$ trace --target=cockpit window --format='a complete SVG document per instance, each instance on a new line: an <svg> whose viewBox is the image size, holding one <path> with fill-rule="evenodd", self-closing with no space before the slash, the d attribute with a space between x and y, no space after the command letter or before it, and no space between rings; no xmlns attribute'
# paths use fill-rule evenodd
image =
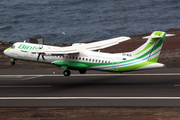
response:
<svg viewBox="0 0 180 120"><path fill-rule="evenodd" d="M14 43L11 47L13 50L15 47Z"/></svg>

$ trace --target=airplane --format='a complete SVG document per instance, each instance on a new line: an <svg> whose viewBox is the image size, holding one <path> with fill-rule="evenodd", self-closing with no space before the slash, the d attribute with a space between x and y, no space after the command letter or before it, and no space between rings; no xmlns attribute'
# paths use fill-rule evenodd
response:
<svg viewBox="0 0 180 120"><path fill-rule="evenodd" d="M154 31L150 36L142 37L145 39L149 39L145 43L138 48L133 51L129 52L117 53L106 53L100 52L100 49L106 48L120 43L132 39L129 37L123 36L106 40L89 43L75 43L71 45L73 46L60 47L47 45L43 45L24 42L18 42L14 43L11 47L7 48L3 53L7 56L11 58L11 65L15 65L15 60L35 61L39 62L52 64L59 67L64 69L63 73L65 77L66 76L70 76L71 72L70 70L79 70L79 74L85 74L87 70L95 70L113 72L118 72L120 73L130 71L164 67L165 65L157 62L159 57L162 46L166 36L174 36L174 34L166 34L166 32L160 31Z"/></svg>

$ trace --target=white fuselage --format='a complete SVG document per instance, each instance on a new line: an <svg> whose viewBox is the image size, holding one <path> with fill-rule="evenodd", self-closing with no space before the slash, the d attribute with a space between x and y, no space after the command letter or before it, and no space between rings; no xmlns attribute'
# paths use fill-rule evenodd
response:
<svg viewBox="0 0 180 120"><path fill-rule="evenodd" d="M109 63L109 64L113 62L117 62L127 60L132 58L127 56L123 56L123 54L119 53L120 54L102 53L103 52L90 51L86 50L81 53L77 54L63 55L51 55L44 55L45 60L44 61L40 55L39 60L39 62L43 62L51 64L52 62L57 61L71 61L80 62L97 63ZM16 42L11 49L6 49L3 53L11 58L19 60L37 61L38 53L33 53L29 51L33 50L38 50L40 47L42 51L43 50L55 50L59 48L59 47L47 45L43 45L28 43L20 42Z"/></svg>
<svg viewBox="0 0 180 120"><path fill-rule="evenodd" d="M49 53L42 55L44 56L44 60L42 56L40 56L38 60L40 62L48 63L50 64L58 62L64 62L62 63L58 63L60 67L67 64L67 61L70 68L70 69L74 69L78 70L82 68L83 69L94 69L98 70L115 71L121 71L119 72L125 71L129 71L134 70L134 67L121 70L119 68L133 65L138 64L144 60L133 60L136 62L131 62L132 59L131 55L128 55L123 53L119 53L115 54L98 52L94 51L85 50L81 49L83 50L77 54L66 54L60 55L62 54L58 54L52 55L54 54L47 54ZM37 61L38 53L34 53L30 51L36 50L51 51L61 48L56 46L44 45L34 44L30 43L18 42L19 43L15 43L12 47L5 50L4 53L6 55L16 60L20 60ZM163 67L163 64L155 63L152 64L148 67L146 66L138 69L158 68L161 67ZM123 63L125 61L127 61L128 62ZM62 47L61 47L62 49L64 48ZM129 63L128 60L130 61ZM73 63L75 62L76 64Z"/></svg>

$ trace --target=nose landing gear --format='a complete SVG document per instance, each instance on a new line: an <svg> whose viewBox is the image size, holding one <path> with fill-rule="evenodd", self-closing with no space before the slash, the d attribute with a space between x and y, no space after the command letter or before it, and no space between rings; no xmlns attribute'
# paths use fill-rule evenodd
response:
<svg viewBox="0 0 180 120"><path fill-rule="evenodd" d="M11 65L15 65L15 61L17 60L11 58L10 60L12 61L11 64Z"/></svg>
<svg viewBox="0 0 180 120"><path fill-rule="evenodd" d="M11 65L15 65L15 62L13 61L12 60Z"/></svg>

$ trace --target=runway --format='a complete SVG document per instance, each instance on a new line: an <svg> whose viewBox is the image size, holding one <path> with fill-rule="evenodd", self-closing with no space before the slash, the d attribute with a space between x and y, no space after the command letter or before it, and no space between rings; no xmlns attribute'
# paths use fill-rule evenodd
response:
<svg viewBox="0 0 180 120"><path fill-rule="evenodd" d="M62 74L62 70L57 69L53 70L1 70L0 71L0 107L16 107L43 106L47 107L48 106L180 106L180 69L157 69L141 71L130 72L119 74L121 73L111 73L95 71L87 71L87 74L80 74L76 71L72 71L72 75L69 77L64 77Z"/></svg>

